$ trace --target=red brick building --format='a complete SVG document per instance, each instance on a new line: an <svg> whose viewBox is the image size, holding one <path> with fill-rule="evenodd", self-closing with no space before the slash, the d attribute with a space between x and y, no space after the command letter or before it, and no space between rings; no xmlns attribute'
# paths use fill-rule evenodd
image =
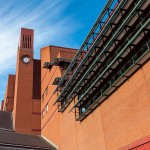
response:
<svg viewBox="0 0 150 150"><path fill-rule="evenodd" d="M53 143L61 150L123 150L150 150L150 120L148 116L150 112L150 30L150 2L147 0L137 0L133 1L127 0L121 1L109 0L84 42L79 50L68 48L53 46L47 46L41 49L40 60L35 60L33 55L34 49L33 40L34 42L34 31L29 29L21 29L20 43L19 44L17 58L16 75L9 75L5 96L1 106L3 111L7 111L12 112L13 124L14 130L19 134L23 133L28 134L41 135Z"/></svg>

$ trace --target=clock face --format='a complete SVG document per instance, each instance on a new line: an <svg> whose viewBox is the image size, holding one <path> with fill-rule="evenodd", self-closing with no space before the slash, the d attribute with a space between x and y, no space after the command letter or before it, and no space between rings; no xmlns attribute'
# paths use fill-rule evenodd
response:
<svg viewBox="0 0 150 150"><path fill-rule="evenodd" d="M30 63L31 60L29 56L23 56L22 59L23 63L27 64Z"/></svg>

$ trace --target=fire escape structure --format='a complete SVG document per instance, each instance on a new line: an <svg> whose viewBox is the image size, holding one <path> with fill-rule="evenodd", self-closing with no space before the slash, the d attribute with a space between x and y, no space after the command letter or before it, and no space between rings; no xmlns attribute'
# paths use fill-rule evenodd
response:
<svg viewBox="0 0 150 150"><path fill-rule="evenodd" d="M69 111L75 110L76 121L81 121L85 118L98 106L105 100L118 88L129 78L146 62L150 60L150 0L109 0L97 20L81 47L78 51L75 57L70 64L65 74L61 79L55 91L59 93L59 95L55 103L57 103L59 107L59 111L62 112L66 109L71 102L74 101L74 107Z"/></svg>

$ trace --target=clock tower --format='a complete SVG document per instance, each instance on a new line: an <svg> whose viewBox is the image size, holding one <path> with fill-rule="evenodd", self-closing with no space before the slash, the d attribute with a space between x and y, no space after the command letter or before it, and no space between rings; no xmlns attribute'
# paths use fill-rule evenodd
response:
<svg viewBox="0 0 150 150"><path fill-rule="evenodd" d="M32 103L33 79L33 47L34 35L34 31L30 29L28 29L22 28L21 31L20 39L18 47L17 59L16 74L14 102L13 116L14 126L16 131L18 132L25 133L29 133L29 135L32 131Z"/></svg>

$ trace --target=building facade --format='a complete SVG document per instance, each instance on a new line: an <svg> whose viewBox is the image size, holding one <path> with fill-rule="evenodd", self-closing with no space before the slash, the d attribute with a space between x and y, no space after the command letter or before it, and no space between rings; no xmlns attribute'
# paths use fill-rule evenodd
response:
<svg viewBox="0 0 150 150"><path fill-rule="evenodd" d="M90 32L79 50L55 46L48 46L41 48L40 55L40 61L33 58L34 45L33 47L34 35L34 31L29 29L22 29L20 39L17 58L16 75L9 75L7 87L4 99L1 106L1 110L12 112L13 116L13 124L16 132L20 133L41 135L54 143L61 150L132 150L150 150L150 119L148 115L150 112L150 38L150 0L109 0L105 6Z"/></svg>

